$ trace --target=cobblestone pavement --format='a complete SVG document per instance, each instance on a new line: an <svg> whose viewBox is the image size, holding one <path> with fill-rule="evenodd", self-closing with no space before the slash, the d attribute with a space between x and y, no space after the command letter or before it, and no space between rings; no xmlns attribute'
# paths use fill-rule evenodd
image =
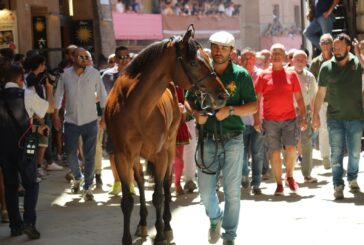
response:
<svg viewBox="0 0 364 245"><path fill-rule="evenodd" d="M315 151L313 176L320 180L315 184L304 184L299 165L295 172L295 176L300 185L299 194L290 194L287 187L284 197L277 197L273 196L276 185L270 180L262 183L262 195L254 196L242 190L240 221L236 244L278 244L282 245L335 244L355 242L362 241L362 232L364 228L364 193L352 194L345 188L345 199L340 201L334 201L330 169L325 171ZM80 195L70 194L69 186L64 177L67 171L53 172L49 173L46 180L41 183L41 187L38 208L38 217L37 226L41 233L41 240L29 241L26 236L10 238L8 224L0 224L0 245L24 244L31 245L35 244L54 245L94 245L102 244L106 245L121 244L123 220L120 205L120 197L111 197L107 193L113 180L108 163L105 159L103 174L104 185L103 190L95 190L95 201L85 203ZM195 192L177 198L173 196L172 210L172 224L175 239L170 243L181 245L207 244L207 231L209 222L205 215L203 207L200 203L199 195ZM134 236L134 244L140 244L147 245L152 244L152 239L155 234L154 224L155 214L151 200L152 186L148 183L146 196L149 214L148 218L149 236L145 241ZM136 204L132 217L132 232L133 234L139 219L138 190L135 197ZM364 174L361 170L358 180L360 186L364 187ZM364 159L362 155L360 168L363 169ZM223 195L221 191L220 195L223 200ZM221 239L218 244L223 244Z"/></svg>

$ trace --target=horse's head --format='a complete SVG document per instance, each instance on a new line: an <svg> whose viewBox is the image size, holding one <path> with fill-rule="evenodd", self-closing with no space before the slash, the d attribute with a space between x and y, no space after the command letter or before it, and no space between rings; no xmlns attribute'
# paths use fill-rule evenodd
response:
<svg viewBox="0 0 364 245"><path fill-rule="evenodd" d="M176 51L177 63L177 67L175 75L175 82L182 87L189 90L200 98L202 109L210 109L215 110L224 106L229 95L221 81L213 70L210 64L208 55L203 50L196 40L193 39L194 33L193 25L190 25L183 37L175 37L170 40L174 43Z"/></svg>

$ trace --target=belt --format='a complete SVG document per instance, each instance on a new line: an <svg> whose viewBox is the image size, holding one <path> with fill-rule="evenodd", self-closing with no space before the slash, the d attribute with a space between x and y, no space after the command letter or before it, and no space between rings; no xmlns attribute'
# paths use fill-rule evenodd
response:
<svg viewBox="0 0 364 245"><path fill-rule="evenodd" d="M222 134L218 134L206 132L203 135L204 138L206 139L210 139L215 141L228 140L232 138L236 137L242 134L242 132L228 132L221 135Z"/></svg>

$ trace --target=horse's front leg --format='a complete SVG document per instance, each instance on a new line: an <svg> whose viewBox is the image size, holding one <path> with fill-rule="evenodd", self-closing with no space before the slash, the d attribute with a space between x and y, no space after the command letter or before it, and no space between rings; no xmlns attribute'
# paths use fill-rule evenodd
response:
<svg viewBox="0 0 364 245"><path fill-rule="evenodd" d="M156 221L155 225L157 233L155 239L154 244L157 245L163 245L167 244L164 234L164 224L162 218L162 209L163 199L164 197L162 191L163 181L160 179L156 177L155 180L155 187L153 195L153 205L155 206L156 212Z"/></svg>
<svg viewBox="0 0 364 245"><path fill-rule="evenodd" d="M171 189L170 191L172 179L171 171L168 171L164 180L164 193L165 197L164 202L164 211L163 215L164 225L164 231L165 237L167 240L169 242L173 240L173 232L170 224L171 218L171 211L170 207L171 197Z"/></svg>
<svg viewBox="0 0 364 245"><path fill-rule="evenodd" d="M132 239L130 231L130 226L131 214L133 210L134 204L134 200L131 194L130 189L130 184L127 182L122 180L122 192L121 207L124 217L124 227L123 240L122 238L123 245L132 245Z"/></svg>
<svg viewBox="0 0 364 245"><path fill-rule="evenodd" d="M137 227L137 229L135 235L140 237L144 237L148 236L147 222L147 218L148 212L146 206L145 194L144 177L142 167L139 160L138 159L139 162L136 162L134 166L134 177L138 185L140 196L140 221Z"/></svg>
<svg viewBox="0 0 364 245"><path fill-rule="evenodd" d="M124 219L124 225L122 243L124 245L132 245L132 237L130 231L130 226L131 214L133 210L134 204L134 200L132 196L130 191L131 175L132 170L128 168L128 163L130 159L121 153L115 153L115 165L122 184L122 189L121 208L123 213Z"/></svg>

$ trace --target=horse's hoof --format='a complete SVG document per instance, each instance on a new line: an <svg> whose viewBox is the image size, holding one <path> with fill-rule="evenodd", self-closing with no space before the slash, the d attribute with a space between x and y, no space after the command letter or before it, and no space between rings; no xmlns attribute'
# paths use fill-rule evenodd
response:
<svg viewBox="0 0 364 245"><path fill-rule="evenodd" d="M168 242L165 240L161 241L154 241L154 245L168 245Z"/></svg>
<svg viewBox="0 0 364 245"><path fill-rule="evenodd" d="M174 239L173 232L172 230L168 230L164 231L164 233L165 237L168 242L172 241Z"/></svg>
<svg viewBox="0 0 364 245"><path fill-rule="evenodd" d="M138 225L136 230L135 235L139 237L147 237L148 235L148 231L147 226L144 226Z"/></svg>

